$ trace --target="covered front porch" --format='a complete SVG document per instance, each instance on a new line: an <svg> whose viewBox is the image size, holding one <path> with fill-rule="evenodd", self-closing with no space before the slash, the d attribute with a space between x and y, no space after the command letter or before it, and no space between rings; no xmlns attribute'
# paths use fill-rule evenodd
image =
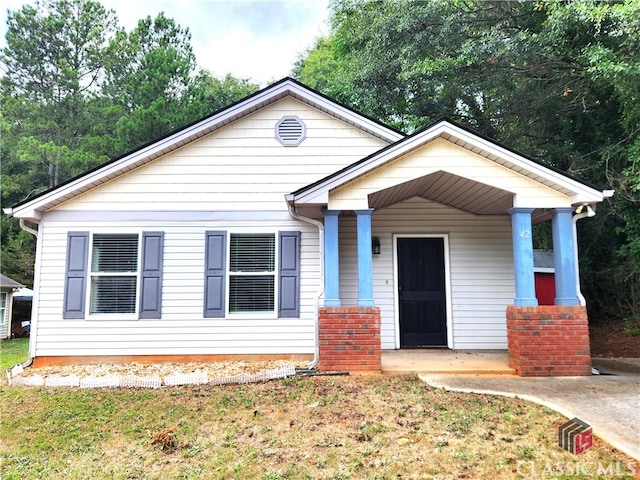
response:
<svg viewBox="0 0 640 480"><path fill-rule="evenodd" d="M456 352L466 350L507 350L509 370L528 376L591 374L586 311L579 292L576 221L589 215L603 194L450 124L443 122L347 169L290 195L288 200L297 213L322 221L324 297L319 312L320 369L329 369L384 371L382 352L420 347L450 349L454 356L444 362L465 363ZM533 224L544 221L551 222L555 267L556 305L538 306L535 289L533 253Z"/></svg>

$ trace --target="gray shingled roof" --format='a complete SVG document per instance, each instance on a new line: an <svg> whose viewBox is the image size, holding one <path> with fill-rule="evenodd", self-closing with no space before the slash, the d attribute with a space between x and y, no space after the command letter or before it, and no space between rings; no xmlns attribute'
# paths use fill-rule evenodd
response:
<svg viewBox="0 0 640 480"><path fill-rule="evenodd" d="M0 274L0 287L8 287L17 288L25 286L16 281L4 275Z"/></svg>

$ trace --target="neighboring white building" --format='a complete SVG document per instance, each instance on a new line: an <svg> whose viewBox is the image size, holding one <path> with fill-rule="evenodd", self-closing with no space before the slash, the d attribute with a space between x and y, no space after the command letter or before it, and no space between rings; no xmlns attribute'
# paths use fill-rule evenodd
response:
<svg viewBox="0 0 640 480"><path fill-rule="evenodd" d="M0 339L11 338L11 322L12 318L13 296L14 292L23 286L22 284L4 275L0 274Z"/></svg>
<svg viewBox="0 0 640 480"><path fill-rule="evenodd" d="M438 346L456 349L507 349L506 308L513 303L527 304L528 262L520 258L515 229L554 217L554 211L568 213L580 204L594 206L608 194L445 120L408 136L345 107L291 79L284 79L213 115L10 208L5 213L37 225L38 244L34 284L31 354L41 365L68 361L212 359L239 356L250 358L317 358L319 350L318 307L355 305L380 308L380 349ZM566 257L571 244L553 249ZM520 233L525 244L532 232L524 228Z"/></svg>

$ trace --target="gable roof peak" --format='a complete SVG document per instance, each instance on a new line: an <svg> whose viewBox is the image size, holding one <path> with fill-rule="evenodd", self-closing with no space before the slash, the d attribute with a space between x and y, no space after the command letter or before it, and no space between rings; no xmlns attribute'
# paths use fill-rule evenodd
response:
<svg viewBox="0 0 640 480"><path fill-rule="evenodd" d="M513 171L531 178L540 183L572 196L572 200L598 202L612 195L612 191L603 190L579 178L546 164L539 160L521 153L471 129L460 125L446 118L442 118L427 126L328 176L293 192L286 196L288 202L295 203L317 198L321 191L326 193L403 156L439 138L472 152Z"/></svg>
<svg viewBox="0 0 640 480"><path fill-rule="evenodd" d="M290 96L339 119L389 143L393 143L405 136L405 134L377 120L356 111L338 102L290 77L284 78L212 114L164 136L135 150L96 167L51 189L4 209L5 214L37 222L41 217L43 211L50 209L76 196L86 192L130 170L141 166L181 147L285 97Z"/></svg>

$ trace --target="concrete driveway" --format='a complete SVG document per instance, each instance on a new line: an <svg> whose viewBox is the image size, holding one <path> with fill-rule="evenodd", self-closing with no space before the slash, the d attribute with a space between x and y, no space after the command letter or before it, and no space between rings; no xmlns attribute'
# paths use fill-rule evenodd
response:
<svg viewBox="0 0 640 480"><path fill-rule="evenodd" d="M640 462L640 359L593 359L593 366L600 370L601 375L586 377L518 377L514 375L487 373L420 373L420 378L431 386L459 392L492 394L523 398L553 409L570 419L576 417L592 426L594 434L619 450Z"/></svg>

